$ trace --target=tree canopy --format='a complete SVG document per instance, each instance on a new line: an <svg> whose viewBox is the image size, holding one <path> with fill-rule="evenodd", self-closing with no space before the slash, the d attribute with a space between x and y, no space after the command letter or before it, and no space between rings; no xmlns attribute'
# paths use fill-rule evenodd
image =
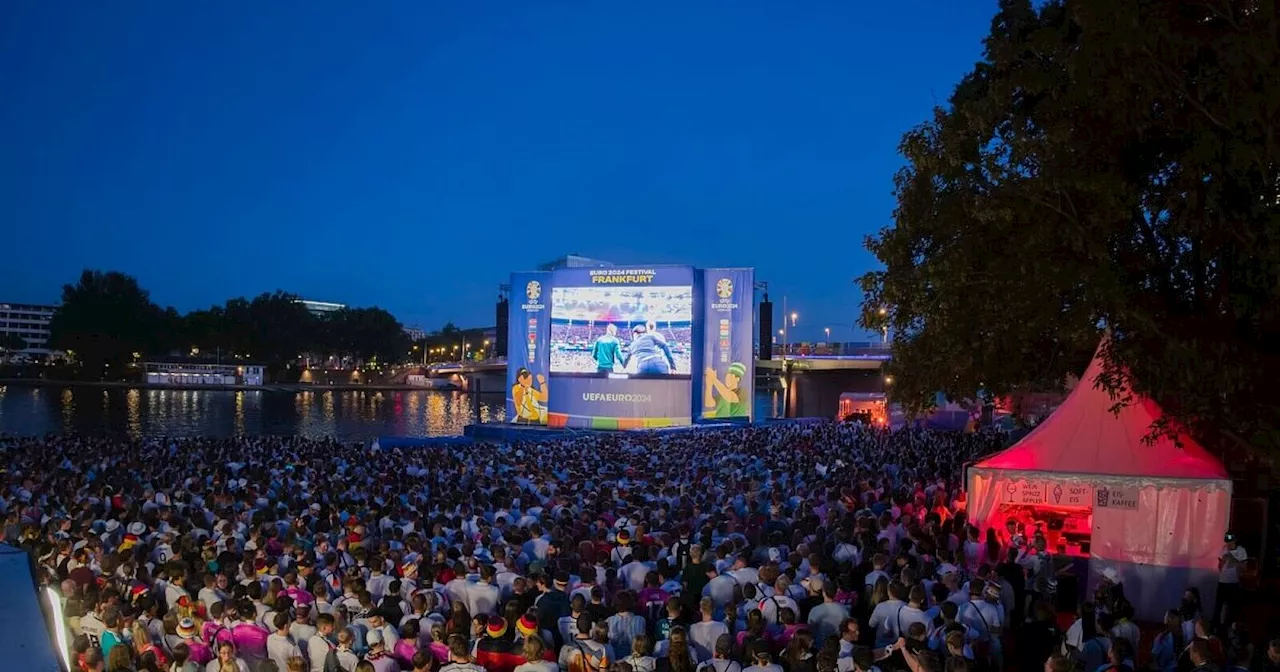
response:
<svg viewBox="0 0 1280 672"><path fill-rule="evenodd" d="M130 361L133 352L153 352L167 345L162 331L164 312L151 301L149 293L140 287L135 278L122 273L85 270L76 284L64 285L61 305L50 321L52 347L72 352L87 370L97 373L113 364L121 365Z"/></svg>
<svg viewBox="0 0 1280 672"><path fill-rule="evenodd" d="M973 397L980 387L995 395L1054 384L1082 370L1105 328L1111 331L1102 384L1115 392L1125 376L1134 391L1152 396L1171 417L1211 444L1241 443L1278 450L1276 395L1269 393L1280 367L1280 79L1275 0L1214 0L1203 2L1083 0L1002 0L985 43L984 57L957 86L946 108L904 136L900 148L908 164L896 175L894 223L866 241L884 268L862 276L864 326L893 329L892 396L919 410L939 390L954 398Z"/></svg>
<svg viewBox="0 0 1280 672"><path fill-rule="evenodd" d="M122 365L139 356L198 351L203 357L215 353L228 360L237 357L263 363L275 371L292 363L300 354L337 355L363 361L399 362L408 355L410 346L401 324L382 308L347 308L320 316L313 315L293 294L278 290L251 298L233 298L220 305L180 315L175 309L158 307L135 279L122 273L86 270L77 284L64 286L62 303L50 323L53 347L72 351L86 373L98 376L104 365Z"/></svg>

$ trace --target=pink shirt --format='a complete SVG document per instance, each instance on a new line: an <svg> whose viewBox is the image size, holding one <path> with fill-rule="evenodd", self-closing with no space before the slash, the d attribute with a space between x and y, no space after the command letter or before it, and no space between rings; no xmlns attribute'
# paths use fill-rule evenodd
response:
<svg viewBox="0 0 1280 672"><path fill-rule="evenodd" d="M401 638L397 641L393 650L392 654L399 662L402 667L408 668L412 669L412 660L418 649L416 643L408 639Z"/></svg>
<svg viewBox="0 0 1280 672"><path fill-rule="evenodd" d="M240 656L252 661L261 661L267 658L266 644L270 633L265 629L254 623L241 622L232 627L232 639Z"/></svg>
<svg viewBox="0 0 1280 672"><path fill-rule="evenodd" d="M230 629L215 621L207 621L202 624L201 638L211 646L217 642L228 641L233 641Z"/></svg>
<svg viewBox="0 0 1280 672"><path fill-rule="evenodd" d="M202 641L194 639L183 639L190 651L189 659L202 667L211 661L215 656L212 649Z"/></svg>
<svg viewBox="0 0 1280 672"><path fill-rule="evenodd" d="M290 586L283 591L293 600L295 604L302 605L310 605L314 603L314 598L310 593L298 586Z"/></svg>

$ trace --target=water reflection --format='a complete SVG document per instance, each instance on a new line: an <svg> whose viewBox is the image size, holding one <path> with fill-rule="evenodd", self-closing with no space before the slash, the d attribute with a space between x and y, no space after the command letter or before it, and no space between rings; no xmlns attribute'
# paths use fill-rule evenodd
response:
<svg viewBox="0 0 1280 672"><path fill-rule="evenodd" d="M477 400L463 393L430 391L368 392L364 391L320 392L294 392L179 390L73 387L67 389L11 386L0 386L0 434L32 435L50 433L113 434L121 435L218 436L271 434L337 438L341 440L367 440L388 435L457 435L479 417L493 422L504 417L502 396L485 396Z"/></svg>
<svg viewBox="0 0 1280 672"><path fill-rule="evenodd" d="M110 434L134 436L162 436L302 435L311 438L331 437L346 441L365 441L388 435L423 436L460 435L466 425L476 422L501 422L506 418L502 395L481 395L478 399L465 393L422 390L387 391L297 392L183 390L74 387L68 388L44 388L9 385L0 387L0 434L32 435L50 433ZM756 408L768 415L776 415L781 406L781 395L764 392L756 399Z"/></svg>

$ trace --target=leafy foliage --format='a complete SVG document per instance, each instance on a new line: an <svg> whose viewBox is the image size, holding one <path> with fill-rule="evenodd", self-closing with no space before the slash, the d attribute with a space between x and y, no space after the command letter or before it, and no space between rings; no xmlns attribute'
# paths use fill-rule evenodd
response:
<svg viewBox="0 0 1280 672"><path fill-rule="evenodd" d="M0 351L10 352L22 350L28 347L26 340L17 335L10 333L0 334Z"/></svg>
<svg viewBox="0 0 1280 672"><path fill-rule="evenodd" d="M51 323L53 347L73 351L84 372L97 376L104 366L131 362L133 353L159 355L199 350L202 357L215 354L227 360L237 356L267 365L273 372L289 365L302 353L335 354L361 361L400 362L411 348L402 326L389 312L379 308L348 308L320 317L311 314L295 295L281 291L260 294L252 299L233 298L220 305L182 315L172 308L160 309L132 277L120 273L85 270L77 284L64 286L63 301Z"/></svg>
<svg viewBox="0 0 1280 672"><path fill-rule="evenodd" d="M983 58L956 88L948 107L905 136L900 147L908 163L896 176L894 224L866 242L885 267L860 279L867 300L861 320L867 327L894 329L893 396L915 408L924 407L937 389L953 397L972 397L980 387L997 395L1054 384L1081 370L1105 326L1111 330L1102 384L1116 393L1126 377L1135 391L1151 395L1175 419L1212 443L1225 439L1277 450L1278 409L1270 389L1280 368L1280 80L1275 0L1214 0L1203 2L1061 0L1032 4L1027 0L1003 0L993 22Z"/></svg>
<svg viewBox="0 0 1280 672"><path fill-rule="evenodd" d="M104 366L121 365L130 361L133 351L151 352L163 349L166 344L162 331L164 312L150 300L149 293L141 288L135 279L122 273L85 270L76 284L64 286L61 306L50 321L51 343L57 349L72 351L87 371L101 371Z"/></svg>

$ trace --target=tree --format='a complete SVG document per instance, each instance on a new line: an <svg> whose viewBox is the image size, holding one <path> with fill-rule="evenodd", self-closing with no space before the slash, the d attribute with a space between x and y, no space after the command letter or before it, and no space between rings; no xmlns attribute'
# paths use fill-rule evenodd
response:
<svg viewBox="0 0 1280 672"><path fill-rule="evenodd" d="M364 361L397 362L404 359L411 346L400 322L388 312L380 308L346 308L327 314L322 326L328 334L325 340L330 350L344 357L352 357Z"/></svg>
<svg viewBox="0 0 1280 672"><path fill-rule="evenodd" d="M864 327L894 329L892 396L920 409L937 389L952 397L971 397L980 388L999 394L1059 382L1082 369L1105 327L1110 330L1102 385L1116 393L1126 377L1134 391L1152 396L1179 423L1212 445L1280 449L1278 409L1269 391L1280 364L1280 91L1277 13L1270 0L1216 0L1204 2L1061 0L1032 4L1027 0L1003 0L985 43L984 57L956 88L948 107L905 136L900 147L908 163L895 177L895 223L866 242L885 267L862 277Z"/></svg>
<svg viewBox="0 0 1280 672"><path fill-rule="evenodd" d="M10 333L0 334L0 351L8 352L12 352L26 349L28 346L26 340L17 335Z"/></svg>
<svg viewBox="0 0 1280 672"><path fill-rule="evenodd" d="M75 285L64 285L61 304L50 322L51 343L54 348L73 352L85 371L96 374L106 365L120 366L130 361L133 352L154 353L163 343L163 311L151 301L148 293L139 286L135 278L121 273L85 270Z"/></svg>
<svg viewBox="0 0 1280 672"><path fill-rule="evenodd" d="M228 317L242 332L247 341L243 346L252 359L266 363L270 370L277 371L284 363L292 361L301 353L311 350L319 341L318 331L319 321L293 294L278 290L273 293L264 293L254 298L246 307L237 302L229 302L227 308Z"/></svg>

